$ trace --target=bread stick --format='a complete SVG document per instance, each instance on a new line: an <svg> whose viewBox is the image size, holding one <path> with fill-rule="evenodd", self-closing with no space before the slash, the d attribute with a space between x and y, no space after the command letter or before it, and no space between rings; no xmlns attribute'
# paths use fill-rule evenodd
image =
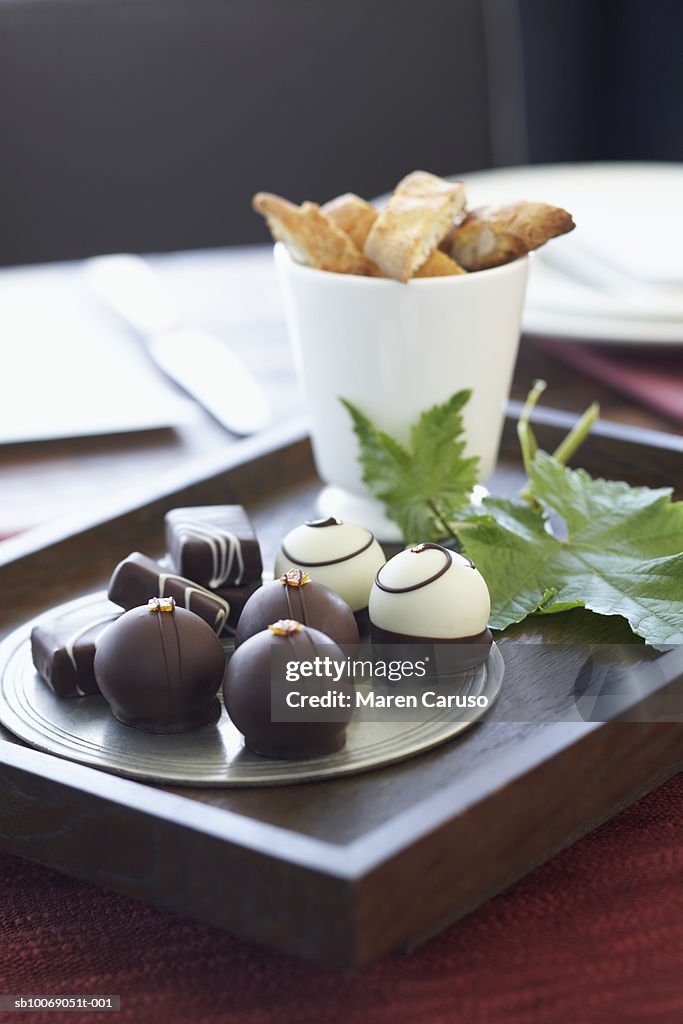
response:
<svg viewBox="0 0 683 1024"><path fill-rule="evenodd" d="M255 195L252 202L253 208L264 217L274 238L282 242L296 261L319 269L345 274L372 275L374 270L368 259L354 244L350 237L336 226L332 220L322 212L317 204L309 202L297 206L278 196L269 193L261 192Z"/></svg>
<svg viewBox="0 0 683 1024"><path fill-rule="evenodd" d="M571 231L575 226L570 214L563 209L542 203L520 202L496 208L487 206L472 210L459 225L452 229L442 243L442 249L468 271L476 271L504 264L540 247L551 238Z"/></svg>
<svg viewBox="0 0 683 1024"><path fill-rule="evenodd" d="M323 213L340 229L349 235L357 249L362 252L369 232L378 215L376 208L360 197L352 193L346 193L329 201L321 207Z"/></svg>
<svg viewBox="0 0 683 1024"><path fill-rule="evenodd" d="M424 278L462 275L468 272L454 260L445 253L437 248L428 258L426 262L420 267L414 275L414 278Z"/></svg>
<svg viewBox="0 0 683 1024"><path fill-rule="evenodd" d="M350 236L357 248L362 250L371 227L379 215L379 211L364 199L352 193L346 193L326 203L321 209L336 225ZM466 273L454 260L437 248L419 269L414 276L419 278L426 277L453 276Z"/></svg>
<svg viewBox="0 0 683 1024"><path fill-rule="evenodd" d="M364 253L385 275L405 282L421 268L448 232L465 203L464 187L461 182L452 183L418 170L400 181L386 207L373 222L364 245Z"/></svg>

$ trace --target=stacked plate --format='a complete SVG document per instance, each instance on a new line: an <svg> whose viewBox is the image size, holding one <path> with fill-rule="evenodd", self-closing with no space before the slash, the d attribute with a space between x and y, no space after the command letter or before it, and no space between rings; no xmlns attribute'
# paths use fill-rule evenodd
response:
<svg viewBox="0 0 683 1024"><path fill-rule="evenodd" d="M574 216L577 230L548 244L534 255L523 324L525 333L581 341L667 345L683 345L683 164L603 163L510 168L464 175L471 206L503 203L523 199L548 202L568 209Z"/></svg>

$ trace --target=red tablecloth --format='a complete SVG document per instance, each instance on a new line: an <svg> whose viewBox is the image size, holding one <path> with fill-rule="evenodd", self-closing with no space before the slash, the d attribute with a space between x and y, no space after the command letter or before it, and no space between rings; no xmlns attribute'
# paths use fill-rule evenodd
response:
<svg viewBox="0 0 683 1024"><path fill-rule="evenodd" d="M683 775L678 776L410 956L392 955L358 976L343 975L258 948L218 931L104 892L16 858L0 857L0 993L121 995L121 1014L9 1014L7 1021L53 1024L110 1020L122 1024L232 1022L243 1024L461 1024L612 1024L654 1022L680 1024L683 1019Z"/></svg>

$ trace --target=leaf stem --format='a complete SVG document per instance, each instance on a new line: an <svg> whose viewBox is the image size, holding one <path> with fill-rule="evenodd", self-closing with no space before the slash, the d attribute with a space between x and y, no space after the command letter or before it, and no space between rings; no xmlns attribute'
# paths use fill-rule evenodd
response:
<svg viewBox="0 0 683 1024"><path fill-rule="evenodd" d="M593 425L599 417L600 409L599 403L595 402L582 415L553 453L555 460L563 465L567 463L587 437Z"/></svg>
<svg viewBox="0 0 683 1024"><path fill-rule="evenodd" d="M517 424L517 433L524 465L527 475L530 473L531 464L537 451L537 443L529 422L531 414L539 399L547 386L545 381L538 379L533 383L532 388L528 395Z"/></svg>
<svg viewBox="0 0 683 1024"><path fill-rule="evenodd" d="M427 505L434 516L437 522L444 530L444 537L448 537L457 541L457 537L455 533L449 525L433 500L428 500Z"/></svg>

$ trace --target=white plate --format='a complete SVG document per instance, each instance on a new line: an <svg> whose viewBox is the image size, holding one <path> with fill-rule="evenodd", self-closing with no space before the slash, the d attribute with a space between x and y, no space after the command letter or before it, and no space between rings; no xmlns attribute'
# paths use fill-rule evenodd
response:
<svg viewBox="0 0 683 1024"><path fill-rule="evenodd" d="M463 175L470 206L501 203L524 199L549 202L569 209L577 224L575 232L549 242L547 259L542 248L533 260L522 327L527 333L574 340L665 345L683 344L683 317L675 313L679 301L683 308L683 260L680 254L680 239L683 235L683 164L601 163L510 168ZM576 262L584 252L634 281L632 293L626 284L624 296L590 287L550 266L551 253L571 255ZM666 293L667 301L658 308L655 289Z"/></svg>

